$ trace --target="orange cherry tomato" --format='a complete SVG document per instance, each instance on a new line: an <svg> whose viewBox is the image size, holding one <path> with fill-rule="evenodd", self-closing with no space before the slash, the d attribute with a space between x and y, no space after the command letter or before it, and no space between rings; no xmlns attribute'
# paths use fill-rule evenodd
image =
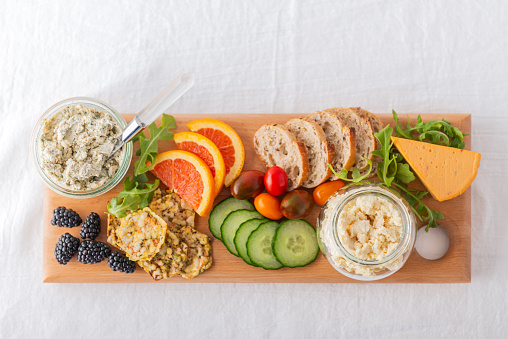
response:
<svg viewBox="0 0 508 339"><path fill-rule="evenodd" d="M332 181L326 182L322 184L315 188L313 192L313 197L316 204L323 206L334 193L341 189L344 185L343 181L337 180L336 181Z"/></svg>
<svg viewBox="0 0 508 339"><path fill-rule="evenodd" d="M274 196L268 193L260 193L254 200L254 204L257 211L265 217L272 220L280 220L283 216L280 210L280 201Z"/></svg>

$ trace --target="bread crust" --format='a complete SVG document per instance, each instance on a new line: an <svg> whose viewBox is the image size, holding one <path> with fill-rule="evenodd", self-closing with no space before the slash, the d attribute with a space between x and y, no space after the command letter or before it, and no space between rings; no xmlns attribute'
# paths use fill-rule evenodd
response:
<svg viewBox="0 0 508 339"><path fill-rule="evenodd" d="M319 111L308 114L304 120L316 122L318 125L322 126L327 139L327 142L334 147L334 159L330 162L335 172L339 173L343 169L350 170L354 163L356 154L356 146L355 129L346 125L338 116L330 112ZM335 175L331 174L330 181L339 180ZM337 141L337 136L342 136L341 140Z"/></svg>
<svg viewBox="0 0 508 339"><path fill-rule="evenodd" d="M309 171L308 159L305 145L302 143L296 140L295 136L284 126L279 124L265 124L259 128L254 135L253 140L255 151L267 169L268 168L274 166L280 166L285 170L288 176L288 186L287 191L293 190L301 186L303 182L307 180ZM290 174L291 173L281 161L273 161L273 163L262 154L259 149L259 143L256 139L261 138L261 133L267 133L272 129L289 138L291 144L287 146L289 150L285 156L280 150L278 155L292 163L296 160L298 160L297 165L300 172L296 178ZM298 159L291 159L290 159L292 151Z"/></svg>
<svg viewBox="0 0 508 339"><path fill-rule="evenodd" d="M343 121L348 125L350 124L344 120L348 118L359 122L360 130L356 131L356 152L357 150L356 159L354 165L356 167L361 171L362 171L369 167L367 162L362 166L358 166L359 162L364 163L360 157L364 151L362 148L366 147L371 150L364 157L372 161L374 157L371 152L376 148L375 138L373 132L372 126L370 122L367 118L362 118L358 113L353 110L348 108L339 107L337 108L332 108L324 110L335 114L340 118L344 117Z"/></svg>
<svg viewBox="0 0 508 339"><path fill-rule="evenodd" d="M378 132L384 128L384 124L382 122L376 115L360 107L351 107L349 108L358 114L363 118L364 118L368 119L371 124L374 133Z"/></svg>
<svg viewBox="0 0 508 339"><path fill-rule="evenodd" d="M360 107L351 107L351 109L358 113L362 118L367 118L371 124L373 129L373 133L377 133L383 129L384 125L380 119L374 114ZM372 161L373 161L373 166L371 174L370 173L369 178L373 176L373 172L375 174L377 167L378 162L382 161L382 158L378 156L375 156ZM377 150L381 149L380 141L375 138L376 146Z"/></svg>
<svg viewBox="0 0 508 339"><path fill-rule="evenodd" d="M321 127L316 122L306 120L303 118L294 118L286 122L285 127L294 134L297 140L301 142L306 146L309 168L309 172L308 179L303 182L301 186L308 188L312 188L317 186L327 180L331 174L331 170L326 166L333 163L335 147L327 142L325 133Z"/></svg>

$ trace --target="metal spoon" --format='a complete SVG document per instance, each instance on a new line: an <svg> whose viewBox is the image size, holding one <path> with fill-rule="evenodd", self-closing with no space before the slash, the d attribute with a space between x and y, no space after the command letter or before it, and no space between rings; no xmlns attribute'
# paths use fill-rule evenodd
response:
<svg viewBox="0 0 508 339"><path fill-rule="evenodd" d="M133 138L146 127L156 120L160 115L172 105L185 93L194 85L194 77L192 73L182 73L157 95L149 105L136 115L132 121L128 124L122 133L122 136L116 140L114 149L111 152L106 160L106 162L127 142Z"/></svg>

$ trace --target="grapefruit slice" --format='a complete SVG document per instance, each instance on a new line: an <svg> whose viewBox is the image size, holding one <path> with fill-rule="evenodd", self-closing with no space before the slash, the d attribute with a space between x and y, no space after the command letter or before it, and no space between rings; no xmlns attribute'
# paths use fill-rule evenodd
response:
<svg viewBox="0 0 508 339"><path fill-rule="evenodd" d="M178 149L190 152L196 155L204 161L209 167L215 182L214 188L215 196L217 196L220 192L224 183L226 172L224 161L222 155L216 145L209 139L199 133L191 132L182 132L174 134L174 138Z"/></svg>
<svg viewBox="0 0 508 339"><path fill-rule="evenodd" d="M194 154L186 151L178 150L174 150L161 153L157 155L155 165L151 172L159 179L171 190L175 192L195 210L198 215L203 216L208 215L213 205L214 195L214 180L210 170L204 161Z"/></svg>
<svg viewBox="0 0 508 339"><path fill-rule="evenodd" d="M242 170L245 158L245 153L242 141L238 135L230 126L219 120L206 118L208 119L203 119L195 120L187 124L187 125L191 131L196 132L208 138L217 146L223 157L226 169L226 174L224 183L226 187L230 186L233 181L239 176Z"/></svg>

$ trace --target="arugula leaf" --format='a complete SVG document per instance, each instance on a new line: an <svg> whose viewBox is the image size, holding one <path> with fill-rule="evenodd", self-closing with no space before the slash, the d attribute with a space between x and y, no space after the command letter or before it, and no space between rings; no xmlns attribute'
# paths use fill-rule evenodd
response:
<svg viewBox="0 0 508 339"><path fill-rule="evenodd" d="M140 199L138 208L141 209L149 205L153 197L155 191L159 185L159 181L157 178L153 184L143 183L136 181L136 176L131 180L128 176L124 183L124 190L119 193L118 198L124 198L128 196L138 196Z"/></svg>
<svg viewBox="0 0 508 339"><path fill-rule="evenodd" d="M420 114L417 118L417 122L413 128L408 120L407 125L405 129L402 128L396 112L392 110L393 119L395 120L395 129L396 137L399 137L407 139L433 143L434 144L452 147L461 149L465 147L465 143L463 141L463 137L468 135L462 133L457 127L452 126L450 122L444 119L440 121L436 120L432 120L424 124ZM419 134L415 139L412 134Z"/></svg>
<svg viewBox="0 0 508 339"><path fill-rule="evenodd" d="M138 205L140 201L140 196L130 195L122 199L120 204L119 199L115 196L107 205L108 209L108 213L114 215L119 218L122 218L126 216L126 210L137 210Z"/></svg>
<svg viewBox="0 0 508 339"><path fill-rule="evenodd" d="M410 130L411 128L409 120L409 117L408 120L406 130L403 130L399 122L398 116L394 110L392 110L392 115L395 122L395 128L396 136L404 138L413 140Z"/></svg>
<svg viewBox="0 0 508 339"><path fill-rule="evenodd" d="M409 189L406 185L415 180L414 174L400 153L399 154L391 141L391 136L393 132L389 125L382 130L374 134L381 146L379 150L372 151L373 155L379 156L383 159L382 163L378 164L377 174L383 185L387 188L401 194L409 204L419 220L428 222L426 232L431 227L438 227L437 220L445 218L442 213L431 209L420 200L429 193L426 191L421 191ZM408 132L411 129L410 124L407 130L402 129L394 111L393 112L396 123L396 133L402 137L412 134ZM417 125L420 124L422 129L427 128L419 115Z"/></svg>
<svg viewBox="0 0 508 339"><path fill-rule="evenodd" d="M116 216L121 219L127 215L126 211L129 210L133 211L147 207L153 199L154 194L160 182L157 178L154 183L150 184L146 173L154 167L158 148L158 140L171 140L174 134L167 130L176 127L175 118L169 115L163 114L162 119L162 123L159 128L153 123L148 126L151 138L147 138L142 132L133 138L133 142L140 141L140 148L136 154L140 156L136 162L134 168L134 177L126 177L124 184L124 189L108 203L108 213ZM151 162L147 167L147 162Z"/></svg>
<svg viewBox="0 0 508 339"><path fill-rule="evenodd" d="M348 173L349 173L346 169L342 169L338 174L336 172L330 164L327 165L328 168L331 169L332 173L340 179L344 181L346 181L354 183L358 183L360 182L369 176L371 171L372 171L372 160L361 157L368 162L369 168L367 172L362 176L360 171L355 167L352 172L352 179L348 179Z"/></svg>
<svg viewBox="0 0 508 339"><path fill-rule="evenodd" d="M393 143L391 140L391 136L393 131L388 124L386 127L377 133L374 134L379 141L381 146L379 150L374 150L371 154L384 158L380 167L378 163L377 173L379 178L388 186L390 186L397 172L397 163L395 157L391 155L390 150L392 149Z"/></svg>
<svg viewBox="0 0 508 339"><path fill-rule="evenodd" d="M162 116L162 123L160 127L156 127L155 123L150 124L148 127L150 134L150 138L147 138L143 132L139 133L134 140L138 140L140 144L140 155L138 159L135 163L134 172L135 176L148 172L154 167L158 148L157 142L160 140L170 140L173 138L173 134L167 130L176 128L176 123L174 117L170 115L164 114ZM151 163L147 166L147 162Z"/></svg>
<svg viewBox="0 0 508 339"><path fill-rule="evenodd" d="M397 179L407 184L415 180L415 177L413 173L410 169L410 168L409 164L405 163L399 163L397 166L397 171L395 177L395 179Z"/></svg>

